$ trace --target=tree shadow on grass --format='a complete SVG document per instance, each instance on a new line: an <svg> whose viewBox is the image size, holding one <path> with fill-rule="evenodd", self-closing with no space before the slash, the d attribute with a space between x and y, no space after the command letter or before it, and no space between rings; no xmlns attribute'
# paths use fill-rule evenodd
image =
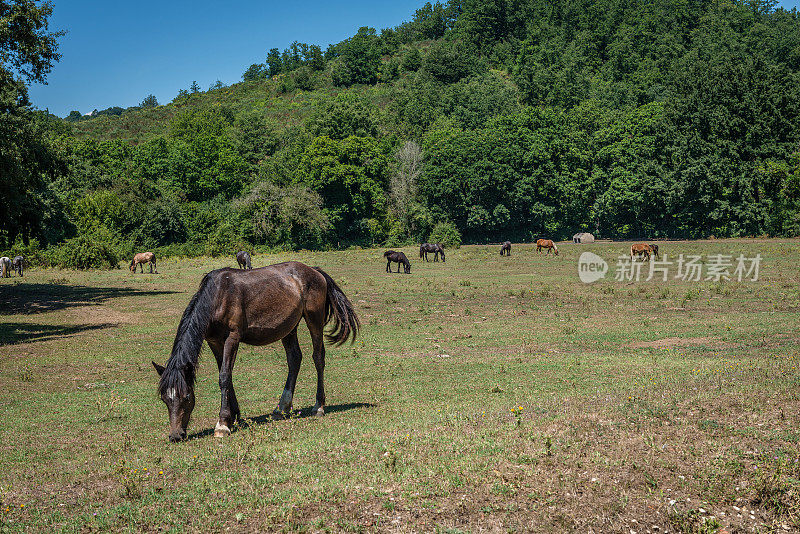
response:
<svg viewBox="0 0 800 534"><path fill-rule="evenodd" d="M236 424L232 430L234 433L239 429L243 429L253 425L263 425L269 423L281 422L273 420L272 413L269 413L254 417L244 417ZM361 408L372 408L377 406L371 403L357 402L335 405L331 405L325 406L325 410L326 416L330 414ZM190 434L187 439L199 439L213 436L214 432L214 428L210 428ZM311 417L312 406L298 410L293 410L291 418L304 418Z"/></svg>
<svg viewBox="0 0 800 534"><path fill-rule="evenodd" d="M34 314L60 310L72 307L93 305L100 304L111 299L134 296L173 294L176 291L150 290L143 290L128 288L93 287L55 284L31 283L21 283L10 285L0 285L0 315Z"/></svg>
<svg viewBox="0 0 800 534"><path fill-rule="evenodd" d="M91 331L113 327L118 325L110 323L96 324L72 325L50 325L30 323L20 323L16 322L10 323L4 322L0 322L0 346L37 341L44 341L87 331Z"/></svg>

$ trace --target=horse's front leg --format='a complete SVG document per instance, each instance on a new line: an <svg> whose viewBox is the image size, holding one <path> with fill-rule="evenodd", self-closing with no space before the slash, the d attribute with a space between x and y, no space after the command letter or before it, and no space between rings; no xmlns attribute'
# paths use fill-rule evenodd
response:
<svg viewBox="0 0 800 534"><path fill-rule="evenodd" d="M294 392L302 358L302 354L300 348L297 337L297 330L296 327L292 332L282 339L287 358L288 374L284 389L279 401L279 404L273 412L273 419L282 419L288 417L291 412Z"/></svg>
<svg viewBox="0 0 800 534"><path fill-rule="evenodd" d="M219 382L221 393L221 406L219 419L214 432L215 437L224 437L230 434L230 429L235 421L239 418L240 412L233 385L232 378L232 371L234 366L239 344L239 337L238 333L230 333L225 341L223 349L222 362L219 366Z"/></svg>

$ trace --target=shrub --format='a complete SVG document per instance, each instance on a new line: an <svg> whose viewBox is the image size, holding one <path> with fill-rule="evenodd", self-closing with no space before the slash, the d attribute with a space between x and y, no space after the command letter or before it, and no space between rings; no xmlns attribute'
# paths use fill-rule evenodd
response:
<svg viewBox="0 0 800 534"><path fill-rule="evenodd" d="M298 88L305 91L310 91L314 89L314 80L312 72L310 68L306 66L303 66L296 70L292 75L294 85Z"/></svg>
<svg viewBox="0 0 800 534"><path fill-rule="evenodd" d="M461 244L462 240L461 234L452 222L439 222L434 227L428 239L428 242L433 243L438 243L447 248L459 248Z"/></svg>
<svg viewBox="0 0 800 534"><path fill-rule="evenodd" d="M6 256L12 259L18 255L23 256L25 262L24 265L26 269L32 266L42 265L46 263L45 256L45 249L41 247L40 242L36 239L31 239L28 245L24 245L21 238L18 238L10 250L0 251L0 256Z"/></svg>
<svg viewBox="0 0 800 534"><path fill-rule="evenodd" d="M99 233L95 234L83 235L68 240L56 247L51 248L47 252L48 263L54 267L73 269L110 269L119 268L120 257L116 245L112 244L108 238L109 236Z"/></svg>

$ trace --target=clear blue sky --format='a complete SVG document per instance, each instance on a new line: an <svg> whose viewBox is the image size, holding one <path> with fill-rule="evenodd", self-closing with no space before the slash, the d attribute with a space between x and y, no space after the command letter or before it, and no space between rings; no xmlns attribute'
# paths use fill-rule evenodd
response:
<svg viewBox="0 0 800 534"><path fill-rule="evenodd" d="M61 61L57 63L48 78L48 85L35 85L30 88L30 97L35 106L63 117L73 109L85 113L114 106L135 106L148 94L154 94L162 104L170 102L181 88L188 88L194 79L205 90L218 79L227 84L241 81L241 75L251 63L263 63L268 49L276 47L282 50L295 40L324 47L352 36L360 26L371 26L378 29L395 26L412 18L413 14L427 0L358 0L336 1L308 0L301 3L266 0L241 0L237 2L168 0L124 2L91 0L55 0L50 29L69 31L60 41ZM800 0L779 0L785 8L800 7Z"/></svg>
<svg viewBox="0 0 800 534"><path fill-rule="evenodd" d="M201 0L152 1L53 0L54 9L49 29L69 31L60 41L60 51L63 55L48 77L48 84L30 86L30 97L35 106L63 117L73 109L85 113L114 106L135 106L148 94L153 93L161 104L170 102L181 88L187 88L195 79L204 91L218 79L227 84L241 81L241 75L251 63L264 63L267 50L276 46L282 50L295 40L325 47L354 35L360 26L370 26L379 29L395 26L412 18L414 13L427 0L356 0L338 1L308 0L302 2L262 0L243 0L232 2Z"/></svg>

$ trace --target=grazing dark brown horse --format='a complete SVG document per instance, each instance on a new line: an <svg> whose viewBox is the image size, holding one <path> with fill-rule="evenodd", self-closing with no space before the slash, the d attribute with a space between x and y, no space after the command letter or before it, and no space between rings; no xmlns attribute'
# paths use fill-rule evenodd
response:
<svg viewBox="0 0 800 534"><path fill-rule="evenodd" d="M155 274L158 274L157 269L156 263L156 259L154 253L150 252L145 252L141 253L137 253L131 262L129 267L132 273L136 273L136 266L139 265L142 273L144 273L143 265L146 263L150 263L150 273L152 274L155 268Z"/></svg>
<svg viewBox="0 0 800 534"><path fill-rule="evenodd" d="M548 256L552 250L556 256L559 254L558 248L552 240L548 239L540 239L536 241L537 252L541 252L542 249L547 249Z"/></svg>
<svg viewBox="0 0 800 534"><path fill-rule="evenodd" d="M236 255L236 259L238 264L240 268L245 269L252 269L251 263L251 259L249 253L245 251L239 251Z"/></svg>
<svg viewBox="0 0 800 534"><path fill-rule="evenodd" d="M442 262L446 262L444 249L441 244L435 243L424 243L420 245L420 259L424 258L425 261L429 261L427 255L429 253L434 253L434 262L438 262L439 253L442 257Z"/></svg>
<svg viewBox="0 0 800 534"><path fill-rule="evenodd" d="M298 323L304 318L311 335L313 358L317 373L316 402L311 414L324 416L325 397L323 376L325 361L324 326L333 319L333 328L325 337L336 346L356 337L360 324L351 303L334 281L318 267L312 268L298 262L287 262L253 270L219 269L205 275L196 294L192 298L180 321L170 357L164 367L152 362L160 376L159 393L169 412L170 426L169 437L172 442L184 439L195 401L194 386L199 354L205 338L218 363L221 394L220 416L214 432L215 437L225 437L241 414L232 383L232 372L240 342L260 346L281 340L286 352L289 371L284 389L273 417L282 418L290 413L302 356L297 335Z"/></svg>
<svg viewBox="0 0 800 534"><path fill-rule="evenodd" d="M19 276L23 276L24 258L21 256L16 256L12 262L14 272Z"/></svg>
<svg viewBox="0 0 800 534"><path fill-rule="evenodd" d="M500 250L500 255L503 256L503 255L510 256L511 254L511 242L509 241L505 241L507 242L502 243Z"/></svg>
<svg viewBox="0 0 800 534"><path fill-rule="evenodd" d="M659 248L660 247L656 244L649 244L652 254L654 257L660 259Z"/></svg>
<svg viewBox="0 0 800 534"><path fill-rule="evenodd" d="M643 259L650 260L652 250L649 244L641 243L631 245L630 253L631 261L634 261L634 256L637 256Z"/></svg>
<svg viewBox="0 0 800 534"><path fill-rule="evenodd" d="M402 263L404 270L404 274L410 274L411 266L409 261L403 252L398 252L391 250L386 250L383 257L387 258L386 272L392 272L390 266L392 262L398 263L398 268L397 273L401 272L400 271L400 266Z"/></svg>

